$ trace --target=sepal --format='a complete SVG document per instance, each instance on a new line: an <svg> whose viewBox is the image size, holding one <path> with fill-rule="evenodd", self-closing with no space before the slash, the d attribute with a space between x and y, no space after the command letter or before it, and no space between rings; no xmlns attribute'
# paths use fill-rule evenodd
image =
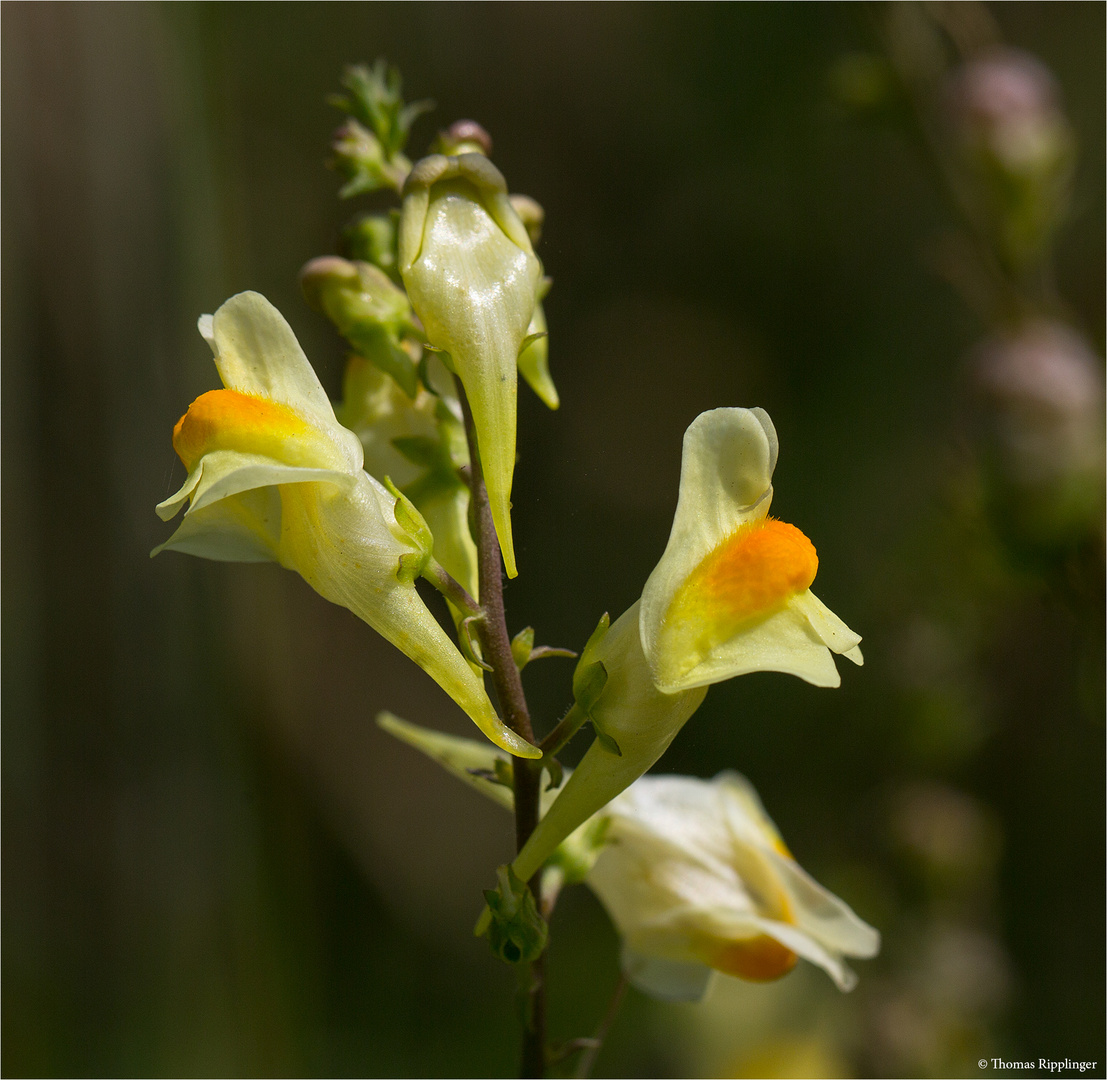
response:
<svg viewBox="0 0 1107 1080"><path fill-rule="evenodd" d="M520 880L508 864L497 868L497 889L485 890L484 894L491 916L486 933L493 952L504 962L512 965L530 963L537 959L545 948L548 938L548 925L537 909L533 895L525 882Z"/></svg>
<svg viewBox="0 0 1107 1080"><path fill-rule="evenodd" d="M395 521L406 537L416 547L416 551L400 556L398 574L399 580L405 584L411 584L422 574L433 556L434 538L425 520L410 499L393 484L390 478L386 476L383 481L385 487L396 500L393 510Z"/></svg>
<svg viewBox="0 0 1107 1080"><path fill-rule="evenodd" d="M419 330L406 296L381 269L367 262L354 263L334 256L324 256L312 260L301 270L300 281L306 300L325 313L342 335L360 354L393 377L410 399L415 399L418 389Z"/></svg>
<svg viewBox="0 0 1107 1080"><path fill-rule="evenodd" d="M534 647L535 633L533 627L528 626L515 635L511 642L511 650L513 659L518 670L522 671L529 661Z"/></svg>

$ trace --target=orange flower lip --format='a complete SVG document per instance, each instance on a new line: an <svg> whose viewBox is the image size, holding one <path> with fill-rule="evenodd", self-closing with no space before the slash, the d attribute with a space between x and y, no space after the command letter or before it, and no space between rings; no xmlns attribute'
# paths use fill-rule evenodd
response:
<svg viewBox="0 0 1107 1080"><path fill-rule="evenodd" d="M677 604L701 609L697 614L710 620L737 623L769 613L792 596L809 588L815 578L818 566L817 554L811 541L795 526L767 517L759 521L742 526L713 550L688 577L677 597Z"/></svg>
<svg viewBox="0 0 1107 1080"><path fill-rule="evenodd" d="M288 406L262 397L231 390L221 389L207 392L196 399L174 427L173 446L186 468L191 472L204 454L218 450L228 450L276 458L290 465L327 466L327 458L333 458L333 451L323 433Z"/></svg>
<svg viewBox="0 0 1107 1080"><path fill-rule="evenodd" d="M673 670L683 673L692 669L715 649L758 620L779 611L794 596L808 589L816 576L819 561L812 542L796 527L769 517L743 525L727 537L696 566L675 593L666 617L663 632L664 649L670 654Z"/></svg>
<svg viewBox="0 0 1107 1080"><path fill-rule="evenodd" d="M797 961L797 954L767 935L762 934L746 940L730 941L715 941L703 951L704 959L709 966L721 972L750 981L763 982L772 981L780 978L792 970Z"/></svg>

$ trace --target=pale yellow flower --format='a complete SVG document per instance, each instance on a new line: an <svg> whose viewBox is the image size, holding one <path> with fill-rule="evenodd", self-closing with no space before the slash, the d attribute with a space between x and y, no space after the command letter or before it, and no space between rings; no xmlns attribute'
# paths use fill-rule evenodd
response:
<svg viewBox="0 0 1107 1080"><path fill-rule="evenodd" d="M472 412L492 514L509 578L517 574L511 531L510 498L515 460L518 359L533 320L542 271L526 230L511 203L503 177L493 164L478 152L451 157L433 154L416 164L406 182L398 242L399 268L412 305L422 322L430 343L448 355L448 363L462 381Z"/></svg>
<svg viewBox="0 0 1107 1080"><path fill-rule="evenodd" d="M735 772L724 772L712 780L670 775L644 775L562 841L546 865L546 884L551 873L565 883L585 881L602 901L622 939L622 966L631 982L646 993L668 1000L698 1000L704 996L716 972L753 981L769 981L787 974L801 957L825 969L841 990L850 990L857 980L842 958L874 956L879 948L880 936L839 899L814 881L794 860L750 783ZM382 728L423 753L509 811L514 807L507 756L488 744L432 731L382 713L377 721ZM540 800L543 818L556 807L560 794L544 789Z"/></svg>
<svg viewBox="0 0 1107 1080"><path fill-rule="evenodd" d="M702 702L709 684L754 671L779 671L796 675L818 686L833 687L841 682L831 654L839 652L860 665L859 638L809 591L818 566L814 545L796 528L768 517L777 452L776 432L762 409L722 408L701 414L685 433L678 505L668 546L646 584L640 601L622 615L599 642L585 650L577 670L600 664L607 676L597 699L581 704L606 741L595 740L573 777L514 863L515 872L526 881L564 838L652 766Z"/></svg>
<svg viewBox="0 0 1107 1080"><path fill-rule="evenodd" d="M174 446L189 473L181 489L156 509L168 521L188 503L184 519L172 537L154 552L170 549L219 560L276 562L299 573L322 596L353 611L427 671L497 745L519 756L536 757L539 751L506 727L494 711L482 683L415 591L414 580L430 555L430 533L417 515L362 469L363 451L359 438L337 422L331 405L286 321L264 297L247 291L230 299L213 316L200 319L201 332L212 348L224 389L211 391L196 399L174 429Z"/></svg>
<svg viewBox="0 0 1107 1080"><path fill-rule="evenodd" d="M623 967L631 981L642 990L670 1000L698 1000L706 991L714 971L754 981L769 981L785 975L801 957L825 969L841 990L851 990L857 979L843 961L844 956L871 957L879 950L879 934L809 876L793 859L749 781L730 771L710 781L684 776L643 776L601 812L608 820L606 842L586 880L608 911L623 940Z"/></svg>

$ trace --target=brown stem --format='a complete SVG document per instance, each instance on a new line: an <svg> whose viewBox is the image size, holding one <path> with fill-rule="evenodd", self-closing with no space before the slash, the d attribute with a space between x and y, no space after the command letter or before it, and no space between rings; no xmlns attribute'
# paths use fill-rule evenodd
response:
<svg viewBox="0 0 1107 1080"><path fill-rule="evenodd" d="M478 553L479 595L484 614L477 624L484 658L491 667L491 676L505 721L513 730L531 743L535 741L519 670L513 656L504 612L501 552L494 525L480 461L475 426L464 390L459 379L454 379L463 413L470 457L471 525ZM531 966L526 991L529 997L524 1030L520 1076L525 1077L543 1077L546 1073L546 1024L545 957L545 952ZM538 823L541 767L525 759L513 758L513 777L517 852L523 847ZM539 911L542 907L540 870L528 883Z"/></svg>

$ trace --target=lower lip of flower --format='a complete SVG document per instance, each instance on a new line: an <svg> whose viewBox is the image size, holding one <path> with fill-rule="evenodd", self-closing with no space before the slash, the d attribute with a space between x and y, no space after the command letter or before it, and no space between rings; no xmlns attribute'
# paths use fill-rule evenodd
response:
<svg viewBox="0 0 1107 1080"><path fill-rule="evenodd" d="M749 939L734 941L713 941L702 949L703 960L711 967L718 971L750 981L765 982L779 979L790 971L797 963L797 954L767 935L759 935Z"/></svg>
<svg viewBox="0 0 1107 1080"><path fill-rule="evenodd" d="M782 608L791 597L809 588L818 569L818 558L812 542L795 526L768 517L740 527L705 557L677 590L665 619L666 651L675 656L688 671L720 644L736 635L746 626Z"/></svg>
<svg viewBox="0 0 1107 1080"><path fill-rule="evenodd" d="M222 389L207 392L195 400L174 428L173 445L184 465L191 471L204 454L217 450L230 450L276 458L292 465L313 465L319 455L321 438L316 429L291 408L263 397Z"/></svg>

